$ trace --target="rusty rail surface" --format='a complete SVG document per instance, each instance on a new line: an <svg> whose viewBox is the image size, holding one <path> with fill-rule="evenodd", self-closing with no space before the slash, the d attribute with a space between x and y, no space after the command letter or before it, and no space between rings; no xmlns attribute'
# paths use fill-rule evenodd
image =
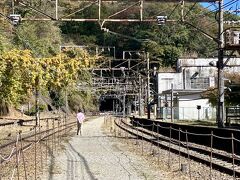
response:
<svg viewBox="0 0 240 180"><path fill-rule="evenodd" d="M46 145L45 152L45 159L48 160L49 152L53 153L54 149L56 150L56 144L59 145L61 140L61 137L66 135L69 129L76 125L76 121L72 121L68 123L66 121L66 117L64 118L45 118L40 120L46 120L46 129L41 130L41 126L34 126L34 129L26 134L26 133L19 132L16 139L6 143L0 146L0 167L5 167L10 162L15 165L11 171L11 175L5 172L0 173L0 179L5 178L23 178L19 173L20 170L24 169L25 179L29 179L26 174L27 169L26 168L26 163L30 163L24 160L24 154L26 150L30 149L34 149L34 151L29 152L34 155L33 162L34 160L34 170L35 168L34 175L36 177L31 177L31 179L38 179L37 174L39 170L38 167L37 156L41 156L41 168L43 165L43 155L42 153L43 149L42 145ZM53 126L49 129L49 124ZM40 148L37 151L37 147ZM22 168L23 164L25 168ZM20 164L22 165L20 169Z"/></svg>
<svg viewBox="0 0 240 180"><path fill-rule="evenodd" d="M210 146L205 146L192 143L188 142L188 136L190 133L186 131L181 131L181 129L174 129L169 126L169 136L164 136L160 134L160 128L166 128L156 124L146 125L133 121L132 120L132 124L128 123L123 120L117 121L115 119L115 125L121 129L131 134L139 139L144 140L151 143L156 146L169 151L178 155L195 161L200 162L210 167L210 174L212 169L215 169L225 173L231 175L235 178L240 176L240 159L233 150L232 153L222 152L218 150L213 148L213 140L214 134L212 133L209 135L211 142ZM172 139L171 135L173 131L178 131L179 135L179 140ZM234 150L235 145L234 141L240 141L232 136L229 140L232 142L232 149ZM146 129L146 126L152 126L152 130ZM185 136L185 141L181 141L181 136ZM153 131L154 128L157 128L157 132ZM201 136L201 134L198 135ZM220 138L222 137L217 137ZM190 163L189 166L190 168Z"/></svg>

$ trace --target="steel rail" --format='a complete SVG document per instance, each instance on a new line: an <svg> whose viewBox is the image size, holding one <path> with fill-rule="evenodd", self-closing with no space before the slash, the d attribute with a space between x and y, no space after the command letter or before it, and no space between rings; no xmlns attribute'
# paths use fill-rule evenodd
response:
<svg viewBox="0 0 240 180"><path fill-rule="evenodd" d="M35 143L38 141L40 142L48 137L60 132L64 131L74 126L75 126L76 123L74 122L70 122L72 123L68 123L65 128L61 129L62 130L55 131L51 133L46 135L39 139L35 142L35 140L31 140L31 143L29 143L21 148L17 150L16 150L11 154L10 158L18 153L18 152L23 151L26 149L28 149L32 144L32 142ZM38 135L51 131L55 129L58 129L58 127L57 127L44 131L42 131L38 133L35 134ZM29 135L29 136L22 138L22 141L27 139L32 138L32 135ZM10 145L10 143L8 143L2 146L6 147ZM4 161L4 160L0 160L0 164L6 161ZM13 143L12 141L11 144L16 142L14 141Z"/></svg>
<svg viewBox="0 0 240 180"><path fill-rule="evenodd" d="M0 145L0 150L10 145L15 143L15 140L13 140L9 142L2 145ZM23 139L21 140L25 140L31 137L32 137L33 133L30 133L25 136L21 138ZM52 127L51 129L45 130L37 133L36 135L42 134L43 133L48 132L54 129ZM45 118L40 120L53 120L57 119L59 121L57 118Z"/></svg>
<svg viewBox="0 0 240 180"><path fill-rule="evenodd" d="M5 144L1 145L0 146L0 150L6 147L15 143L17 141L13 140ZM25 140L32 137L33 133L31 133L27 135L23 137L22 136L22 140ZM44 131L42 131L37 133L36 135L42 134L43 133L48 132L54 129L52 128Z"/></svg>
<svg viewBox="0 0 240 180"><path fill-rule="evenodd" d="M27 122L33 122L37 120L35 119L26 119L28 120L20 119L13 119L8 118L4 119L0 119L1 120L7 120L11 121L11 120L15 122L0 123L0 127L3 126L13 125L16 124L20 125ZM45 120L58 119L61 117L54 117L50 118L41 118L40 121Z"/></svg>
<svg viewBox="0 0 240 180"><path fill-rule="evenodd" d="M234 167L235 167L234 173L233 170L232 159L232 155L227 156L219 153L218 152L210 152L212 151L207 149L211 147L203 146L200 148L196 146L195 147L193 143L188 143L188 147L185 146L183 142L179 143L181 144L181 148L179 150L179 145L177 140L171 139L171 147L169 147L170 138L165 136L163 136L154 132L154 139L152 136L152 131L139 127L135 127L131 125L126 123L125 123L122 119L120 124L116 120L114 124L123 130L135 136L139 139L142 139L151 143L166 150L168 150L178 155L180 151L181 156L185 157L186 158L190 157L190 159L207 165L210 166L210 154L212 153L212 168L218 170L227 174L232 175L235 173L235 177L240 177L240 159L238 159L236 155L234 155L235 161ZM187 148L189 149L189 153L187 153ZM138 131L142 133L137 133Z"/></svg>

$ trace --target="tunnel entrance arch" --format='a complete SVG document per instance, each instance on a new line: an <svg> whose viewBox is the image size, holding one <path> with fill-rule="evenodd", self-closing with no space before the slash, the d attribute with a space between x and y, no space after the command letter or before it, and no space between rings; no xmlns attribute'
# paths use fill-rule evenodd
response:
<svg viewBox="0 0 240 180"><path fill-rule="evenodd" d="M107 96L103 95L102 97L101 95L99 102L100 102L99 111L102 112L110 111L114 113L119 113L123 111L123 104L119 97L111 96Z"/></svg>
<svg viewBox="0 0 240 180"><path fill-rule="evenodd" d="M123 95L115 96L117 95L103 95L100 97L99 104L99 111L102 112L111 112L112 114L116 114L120 115L124 113L129 115L135 110L136 112L136 108L137 104L132 101L131 97L126 96L124 102L124 98ZM124 112L124 108L125 108L125 112ZM124 105L125 103L125 106Z"/></svg>

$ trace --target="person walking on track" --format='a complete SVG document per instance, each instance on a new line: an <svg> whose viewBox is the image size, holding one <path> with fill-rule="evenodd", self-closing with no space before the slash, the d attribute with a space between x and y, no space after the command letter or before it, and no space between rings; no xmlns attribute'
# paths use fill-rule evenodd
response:
<svg viewBox="0 0 240 180"><path fill-rule="evenodd" d="M83 121L84 121L85 117L84 113L80 110L77 114L77 135L78 135L80 131L80 135L82 135L81 129Z"/></svg>

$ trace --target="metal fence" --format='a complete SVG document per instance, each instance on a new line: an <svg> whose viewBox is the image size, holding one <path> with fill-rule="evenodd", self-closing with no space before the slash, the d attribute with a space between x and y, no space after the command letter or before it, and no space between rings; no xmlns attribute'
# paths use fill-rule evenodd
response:
<svg viewBox="0 0 240 180"><path fill-rule="evenodd" d="M216 109L211 107L201 107L201 109L199 109L192 107L173 107L173 119L180 120L212 120L216 118ZM171 119L171 107L163 107L162 110L162 115L163 119Z"/></svg>
<svg viewBox="0 0 240 180"><path fill-rule="evenodd" d="M65 117L51 118L46 118L41 120L41 126L32 126L31 131L25 132L19 131L16 136L15 140L11 140L7 143L0 145L0 179L34 179L38 179L39 174L43 169L45 163L46 165L50 157L52 157L53 153L56 151L60 144L63 136L77 123L73 122L66 123L66 115Z"/></svg>
<svg viewBox="0 0 240 180"><path fill-rule="evenodd" d="M135 125L130 129L124 129L119 126L125 121L127 124L127 119L116 117L105 117L105 123L107 124L111 121L115 121L115 127L110 129L114 134L115 132L115 137L124 137L125 140L132 141L136 145L138 150L144 155L146 153L154 157L157 157L158 164L162 166L167 164L167 167L171 169L173 163L177 163L178 165L177 169L185 173L189 176L190 179L222 179L222 177L228 178L232 178L230 176L228 177L223 172L214 170L213 167L219 160L216 159L214 154L219 153L219 150L213 148L218 139L223 139L230 142L232 151L229 154L230 161L228 166L229 168L230 174L232 174L233 179L236 179L237 173L239 167L236 162L240 160L239 156L236 155L235 148L239 146L240 140L234 137L233 134L229 137L225 137L217 136L212 132L209 134L203 134L191 133L180 129L176 129L171 127L164 127L158 124L145 125L136 121L131 122ZM189 140L189 138L197 137L201 137L204 136L209 139L210 145L204 149L209 152L207 154L208 157L205 165L200 164L202 173L197 173L194 171L200 167L194 169L194 162L192 159L193 155L190 151L190 147L194 145ZM152 144L150 145L146 143L146 137L144 137L144 128L152 129L147 136L150 136L149 141ZM168 131L169 136L163 140L160 136L162 130ZM174 140L172 137L172 133L178 134L178 139ZM159 145L159 143L165 144L165 151ZM166 164L161 164L163 160ZM173 148L174 150L175 153L172 153ZM155 144L155 146L152 145Z"/></svg>

